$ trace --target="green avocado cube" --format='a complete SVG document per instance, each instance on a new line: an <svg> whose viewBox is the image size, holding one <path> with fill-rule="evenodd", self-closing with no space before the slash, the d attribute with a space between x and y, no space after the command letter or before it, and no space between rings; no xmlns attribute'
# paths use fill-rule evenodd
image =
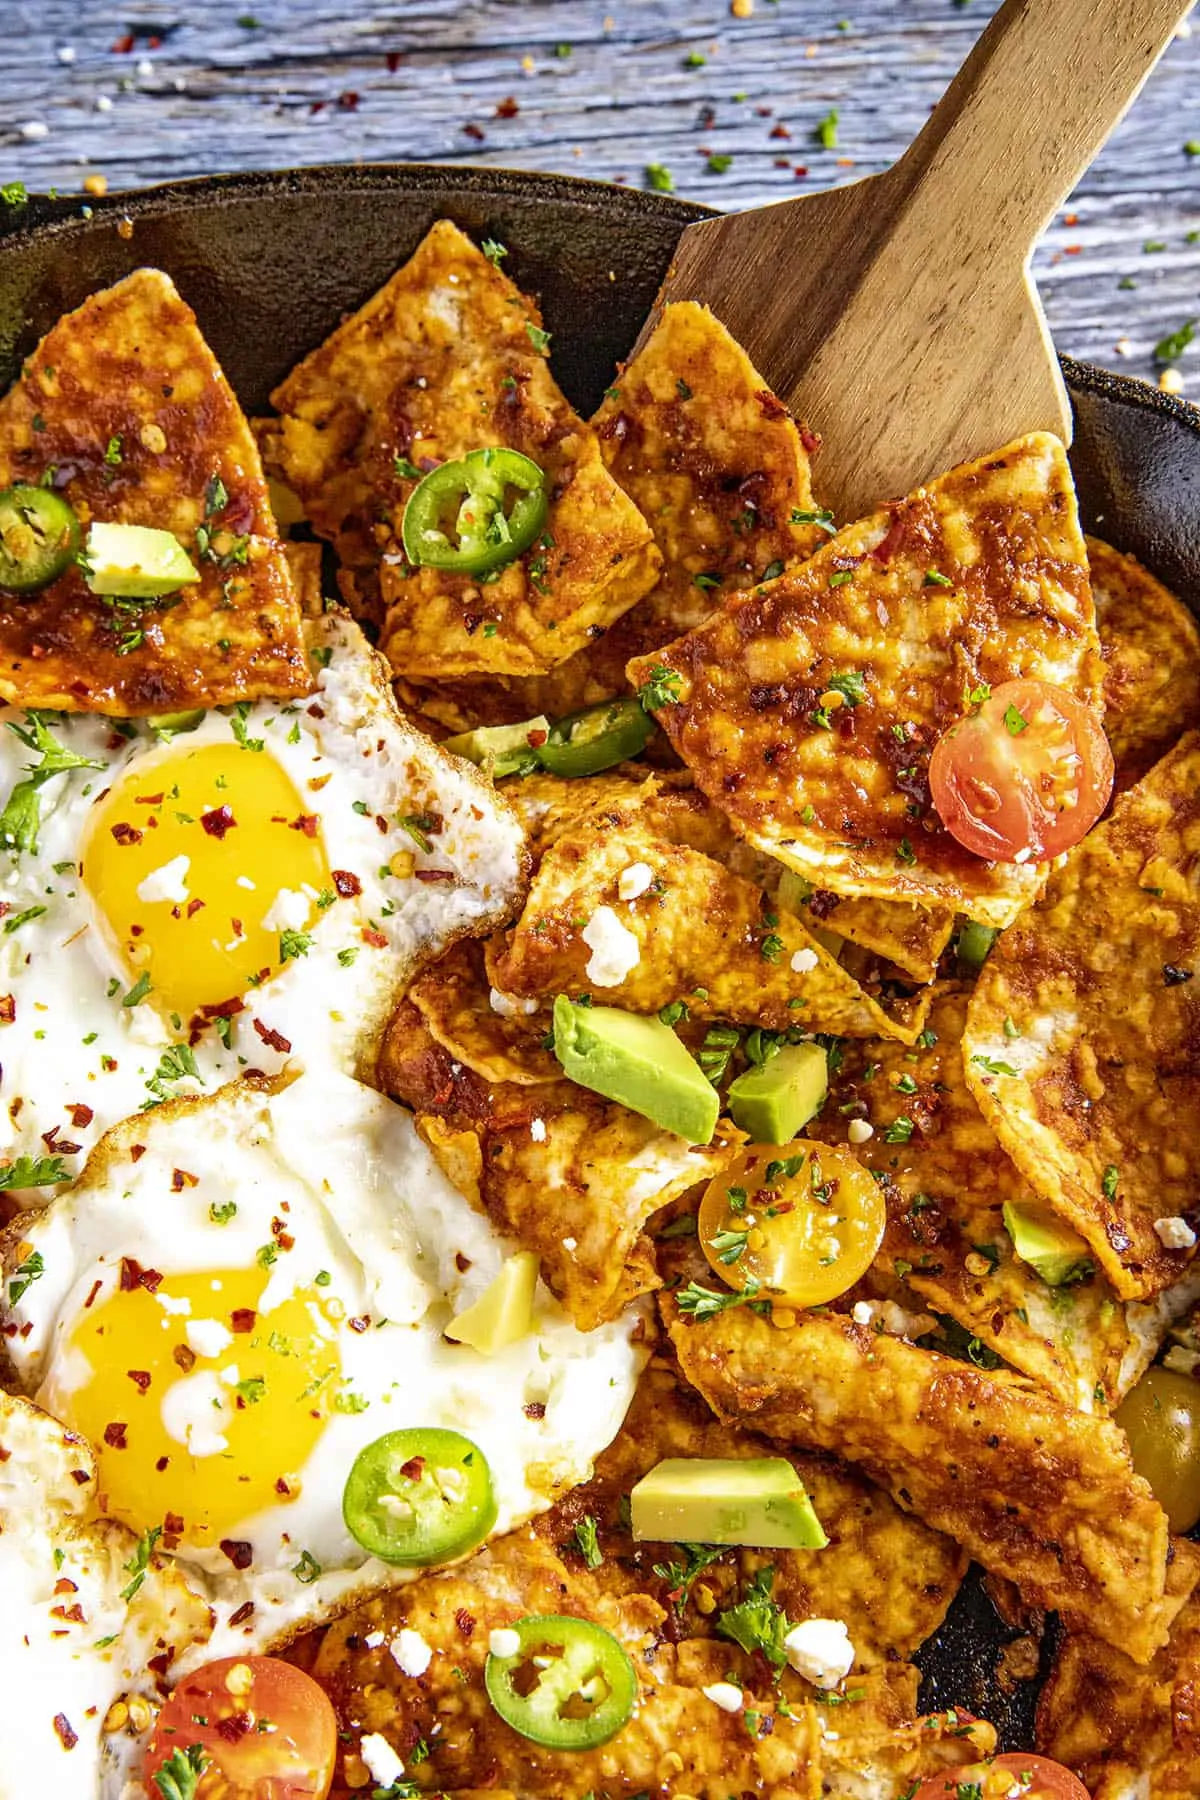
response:
<svg viewBox="0 0 1200 1800"><path fill-rule="evenodd" d="M554 1051L569 1079L624 1106L695 1145L709 1144L716 1126L720 1104L717 1092L673 1031L657 1017L637 1015L617 1008L578 1005L559 995L554 1006Z"/></svg>
<svg viewBox="0 0 1200 1800"><path fill-rule="evenodd" d="M497 1275L477 1301L458 1315L446 1326L444 1335L453 1341L466 1344L487 1357L529 1335L532 1328L534 1300L539 1270L539 1260L532 1252L520 1251L506 1259Z"/></svg>
<svg viewBox="0 0 1200 1800"><path fill-rule="evenodd" d="M1095 1270L1086 1241L1050 1212L1007 1202L1003 1205L1003 1220L1017 1256L1028 1264L1053 1288L1088 1278Z"/></svg>
<svg viewBox="0 0 1200 1800"><path fill-rule="evenodd" d="M521 723L477 728L444 740L441 747L472 762L490 773L496 780L509 775L527 772L538 765L536 750L530 742L531 734L537 735L539 744L545 742L550 730L550 722L543 714Z"/></svg>
<svg viewBox="0 0 1200 1800"><path fill-rule="evenodd" d="M780 1145L787 1143L822 1109L828 1090L828 1060L823 1046L809 1042L781 1048L763 1064L751 1068L735 1079L728 1089L728 1105L733 1122L757 1143Z"/></svg>
<svg viewBox="0 0 1200 1800"><path fill-rule="evenodd" d="M91 525L82 559L88 588L97 595L149 600L161 598L185 584L197 583L201 576L174 533L159 529L130 524L101 522Z"/></svg>
<svg viewBox="0 0 1200 1800"><path fill-rule="evenodd" d="M803 1485L790 1462L782 1457L739 1459L672 1458L661 1461L633 1487L630 1498L634 1540L692 1542L760 1548L821 1549L829 1542Z"/></svg>

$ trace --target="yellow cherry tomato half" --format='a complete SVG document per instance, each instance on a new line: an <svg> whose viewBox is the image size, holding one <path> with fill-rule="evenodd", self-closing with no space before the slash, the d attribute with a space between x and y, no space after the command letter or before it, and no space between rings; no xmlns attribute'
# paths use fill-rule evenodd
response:
<svg viewBox="0 0 1200 1800"><path fill-rule="evenodd" d="M1146 1479L1167 1516L1172 1533L1186 1533L1200 1521L1200 1382L1182 1373L1158 1366L1150 1368L1116 1410L1115 1419L1128 1435L1135 1470Z"/></svg>
<svg viewBox="0 0 1200 1800"><path fill-rule="evenodd" d="M755 1284L763 1298L802 1308L825 1304L853 1286L870 1266L881 1244L887 1220L883 1190L849 1151L804 1139L784 1146L752 1146L707 1186L697 1220L700 1242L710 1266L730 1286L741 1291Z"/></svg>

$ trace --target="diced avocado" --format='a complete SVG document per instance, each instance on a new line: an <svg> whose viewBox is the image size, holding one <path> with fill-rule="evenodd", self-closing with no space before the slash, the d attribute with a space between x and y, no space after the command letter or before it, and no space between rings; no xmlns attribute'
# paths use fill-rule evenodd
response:
<svg viewBox="0 0 1200 1800"><path fill-rule="evenodd" d="M130 524L98 522L90 527L84 554L87 584L95 594L150 600L161 598L182 585L200 581L200 575L175 534L164 530Z"/></svg>
<svg viewBox="0 0 1200 1800"><path fill-rule="evenodd" d="M1017 1256L1032 1266L1048 1285L1056 1287L1087 1278L1094 1270L1088 1246L1084 1239L1050 1213L1005 1202L1003 1209L1003 1220Z"/></svg>
<svg viewBox="0 0 1200 1800"><path fill-rule="evenodd" d="M959 963L968 971L977 973L983 966L999 934L997 929L968 919L961 926L957 941L957 955Z"/></svg>
<svg viewBox="0 0 1200 1800"><path fill-rule="evenodd" d="M186 711L180 711L149 716L146 721L150 728L165 739L196 730L206 717L206 712L203 708Z"/></svg>
<svg viewBox="0 0 1200 1800"><path fill-rule="evenodd" d="M840 957L845 941L841 935L828 929L813 917L809 903L816 889L812 883L791 869L784 869L779 881L776 896L779 905L783 910L802 918L809 932L835 959Z"/></svg>
<svg viewBox="0 0 1200 1800"><path fill-rule="evenodd" d="M544 715L516 724L476 728L445 740L442 746L445 750L463 757L490 772L495 780L509 775L528 772L539 765L536 750L529 740L531 734L541 734L538 741L545 742L550 730L550 722Z"/></svg>
<svg viewBox="0 0 1200 1800"><path fill-rule="evenodd" d="M735 1124L756 1142L779 1145L789 1142L820 1109L828 1092L828 1064L825 1049L817 1043L803 1043L782 1048L762 1064L748 1070L733 1081L728 1090L729 1111Z"/></svg>
<svg viewBox="0 0 1200 1800"><path fill-rule="evenodd" d="M554 1006L554 1051L566 1075L578 1084L619 1103L695 1145L708 1144L713 1137L720 1106L718 1094L673 1031L657 1017L636 1015L613 1007L579 1006L560 994Z"/></svg>
<svg viewBox="0 0 1200 1800"><path fill-rule="evenodd" d="M538 1258L531 1252L521 1251L506 1259L498 1274L478 1300L455 1318L445 1329L445 1336L470 1346L487 1357L529 1335L532 1327L534 1297L539 1269Z"/></svg>
<svg viewBox="0 0 1200 1800"><path fill-rule="evenodd" d="M674 1458L661 1461L633 1487L630 1498L634 1539L733 1545L760 1548L821 1549L829 1542L806 1492L792 1465L783 1457L745 1459Z"/></svg>

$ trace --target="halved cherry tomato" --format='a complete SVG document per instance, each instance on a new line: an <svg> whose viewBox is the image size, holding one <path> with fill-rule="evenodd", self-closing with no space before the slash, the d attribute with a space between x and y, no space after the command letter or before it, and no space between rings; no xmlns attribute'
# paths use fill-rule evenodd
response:
<svg viewBox="0 0 1200 1800"><path fill-rule="evenodd" d="M1151 1368L1123 1400L1114 1417L1128 1435L1135 1471L1144 1476L1167 1515L1172 1533L1189 1532L1200 1520L1200 1383L1181 1372L1158 1366Z"/></svg>
<svg viewBox="0 0 1200 1800"><path fill-rule="evenodd" d="M969 851L993 861L1040 861L1054 857L1076 845L1103 813L1112 792L1114 769L1112 754L1097 715L1067 691L1031 677L1006 683L944 733L933 750L928 773L933 803L946 829Z"/></svg>
<svg viewBox="0 0 1200 1800"><path fill-rule="evenodd" d="M162 1708L149 1742L143 1779L148 1793L169 1800L179 1792L199 1800L325 1800L332 1784L337 1746L337 1720L330 1701L318 1684L301 1670L273 1657L224 1658L204 1665L180 1681Z"/></svg>
<svg viewBox="0 0 1200 1800"><path fill-rule="evenodd" d="M887 1223L883 1190L850 1152L801 1138L785 1146L752 1146L710 1183L702 1200L698 1220L699 1241L712 1269L733 1288L743 1291L755 1283L762 1298L795 1307L820 1306L848 1290L874 1260Z"/></svg>
<svg viewBox="0 0 1200 1800"><path fill-rule="evenodd" d="M1061 1765L1033 1753L1012 1753L998 1756L987 1761L944 1771L935 1776L926 1778L916 1790L912 1800L958 1800L966 1790L974 1800L977 1792L981 1800L1089 1800L1088 1792L1073 1774Z"/></svg>

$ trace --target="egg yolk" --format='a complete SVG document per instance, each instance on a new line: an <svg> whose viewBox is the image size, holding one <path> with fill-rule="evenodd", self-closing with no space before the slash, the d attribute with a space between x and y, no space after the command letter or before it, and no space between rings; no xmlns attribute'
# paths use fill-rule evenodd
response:
<svg viewBox="0 0 1200 1800"><path fill-rule="evenodd" d="M148 979L147 999L188 1022L205 1007L215 1009L273 976L286 961L306 954L308 933L319 913L318 897L332 894L330 871L317 816L307 811L290 778L268 752L248 750L234 743L175 749L127 774L96 807L81 860L82 879L107 924L130 973L131 986Z"/></svg>
<svg viewBox="0 0 1200 1800"><path fill-rule="evenodd" d="M268 1272L255 1268L167 1276L147 1287L144 1276L83 1313L70 1335L65 1355L48 1381L43 1403L92 1444L97 1455L100 1506L141 1534L158 1525L172 1542L204 1548L219 1543L240 1520L298 1498L303 1466L317 1444L340 1386L341 1363L332 1303L315 1288L298 1290L265 1313L259 1310Z"/></svg>

